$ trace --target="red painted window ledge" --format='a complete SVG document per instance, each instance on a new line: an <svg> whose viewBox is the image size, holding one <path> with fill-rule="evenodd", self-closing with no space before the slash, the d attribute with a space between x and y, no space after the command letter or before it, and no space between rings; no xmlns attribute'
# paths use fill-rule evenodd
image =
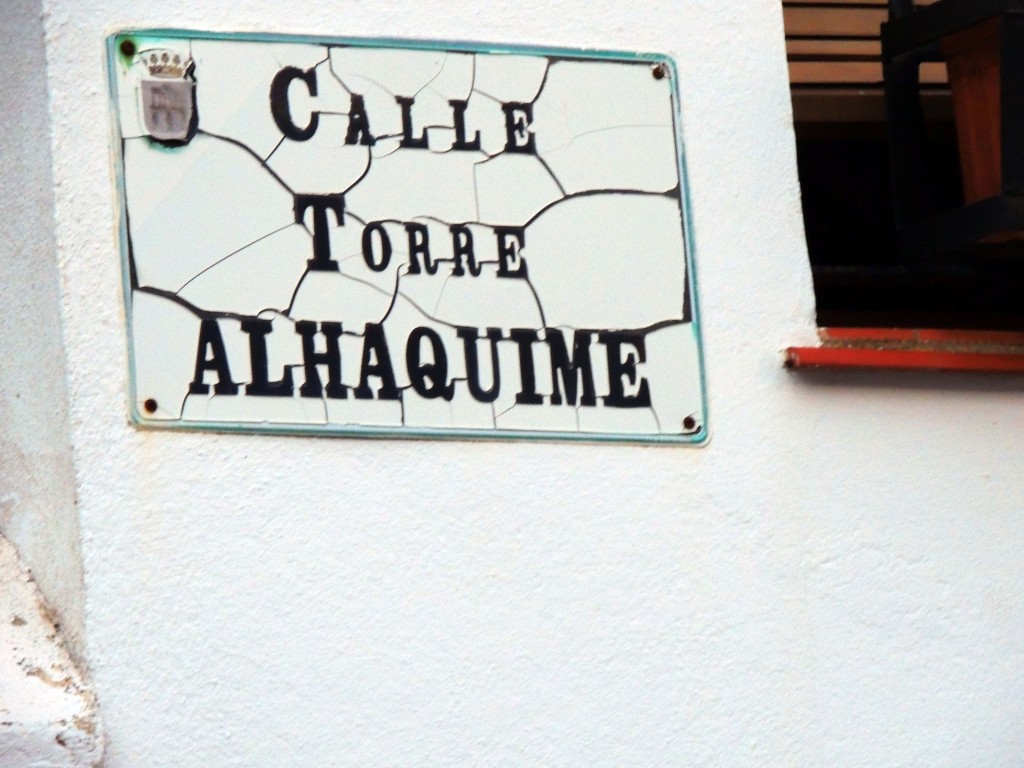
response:
<svg viewBox="0 0 1024 768"><path fill-rule="evenodd" d="M788 347L785 352L785 367L792 369L874 369L1024 373L1024 332L948 330L935 329L841 328L819 328L820 345L816 347Z"/></svg>

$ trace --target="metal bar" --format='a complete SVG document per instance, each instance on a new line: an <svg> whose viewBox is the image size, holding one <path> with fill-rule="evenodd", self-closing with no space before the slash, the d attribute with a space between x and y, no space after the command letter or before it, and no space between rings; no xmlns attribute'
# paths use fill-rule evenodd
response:
<svg viewBox="0 0 1024 768"><path fill-rule="evenodd" d="M998 233L1013 232L1024 232L1024 198L998 196L943 213L904 230L902 234L906 251L911 255L924 256L943 250L973 244Z"/></svg>
<svg viewBox="0 0 1024 768"><path fill-rule="evenodd" d="M1024 195L1024 15L1007 15L1002 18L1001 29L1001 48L1000 85L1002 188L1005 195Z"/></svg>
<svg viewBox="0 0 1024 768"><path fill-rule="evenodd" d="M900 230L921 219L930 208L930 193L925 182L925 140L923 111L921 106L918 64L912 57L886 58L883 63L884 85L895 225Z"/></svg>
<svg viewBox="0 0 1024 768"><path fill-rule="evenodd" d="M935 41L950 33L981 22L1000 13L1015 14L1024 14L1024 0L940 0L932 5L916 8L912 14L892 19L882 24L881 33L883 44L883 56L887 55L892 57L911 52Z"/></svg>
<svg viewBox="0 0 1024 768"><path fill-rule="evenodd" d="M907 350L834 347L790 347L786 349L784 366L793 369L821 368L842 369L871 369L1024 373L1024 354L1014 353L994 353L952 352L936 350Z"/></svg>
<svg viewBox="0 0 1024 768"><path fill-rule="evenodd" d="M914 4L913 0L889 0L888 4L889 8L889 19L899 18L913 12L914 8Z"/></svg>

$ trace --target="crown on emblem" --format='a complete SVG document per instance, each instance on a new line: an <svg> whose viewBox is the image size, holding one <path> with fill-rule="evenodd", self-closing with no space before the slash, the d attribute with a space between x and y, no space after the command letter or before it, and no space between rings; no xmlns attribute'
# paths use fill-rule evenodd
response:
<svg viewBox="0 0 1024 768"><path fill-rule="evenodd" d="M151 76L165 78L183 78L191 63L191 59L185 59L177 52L165 48L141 52L141 59L148 69Z"/></svg>

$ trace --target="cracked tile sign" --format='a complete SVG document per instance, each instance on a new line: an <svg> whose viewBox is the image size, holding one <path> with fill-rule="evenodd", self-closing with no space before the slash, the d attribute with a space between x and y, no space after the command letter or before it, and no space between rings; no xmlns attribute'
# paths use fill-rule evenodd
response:
<svg viewBox="0 0 1024 768"><path fill-rule="evenodd" d="M369 435L551 437L700 443L707 433L674 69L667 57L364 42L159 32L125 32L108 39L122 203L121 225L135 421L144 425Z"/></svg>

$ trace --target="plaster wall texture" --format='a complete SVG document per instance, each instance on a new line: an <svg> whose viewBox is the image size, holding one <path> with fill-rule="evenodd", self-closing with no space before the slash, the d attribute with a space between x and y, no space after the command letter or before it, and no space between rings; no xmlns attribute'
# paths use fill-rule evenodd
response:
<svg viewBox="0 0 1024 768"><path fill-rule="evenodd" d="M1021 598L1024 493L1017 460L1023 418L1019 379L844 374L802 378L781 369L781 347L814 341L813 297L802 232L780 5L774 0L725 3L700 0L517 2L270 3L255 0L167 5L121 0L51 1L44 3L57 240L85 577L88 654L106 727L108 766L473 765L651 766L656 765L1019 765L1024 759L1024 602ZM102 43L106 32L118 25L477 40L666 52L678 59L706 356L712 441L701 449L558 444L374 441L145 432L127 425L127 365Z"/></svg>
<svg viewBox="0 0 1024 768"><path fill-rule="evenodd" d="M0 384L0 531L17 545L60 622L73 653L80 657L83 645L83 596L78 521L75 505L75 480L69 427L66 375L60 320L60 284L53 228L53 180L51 168L48 96L41 0L9 0L0 10L0 147L5 184L0 185L0 305L5 309L0 328L0 348L4 361Z"/></svg>
<svg viewBox="0 0 1024 768"><path fill-rule="evenodd" d="M85 768L99 764L102 757L102 741L95 699L72 660L54 624L40 592L9 541L0 536L0 763L6 768Z"/></svg>

